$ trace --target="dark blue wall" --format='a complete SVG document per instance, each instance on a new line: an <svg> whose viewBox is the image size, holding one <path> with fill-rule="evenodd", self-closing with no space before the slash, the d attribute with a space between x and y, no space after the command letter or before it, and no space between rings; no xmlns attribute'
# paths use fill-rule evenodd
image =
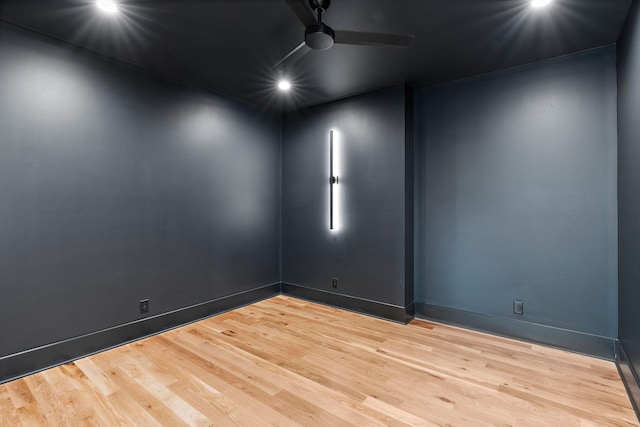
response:
<svg viewBox="0 0 640 427"><path fill-rule="evenodd" d="M279 208L280 120L262 116L242 103L158 79L123 64L114 63L4 24L0 26L0 350L1 356L139 319L139 299L150 298L150 316L279 281Z"/></svg>
<svg viewBox="0 0 640 427"><path fill-rule="evenodd" d="M618 95L619 191L618 195L619 207L619 338L632 366L640 373L640 296L640 25L640 5L636 0L630 11L628 19L618 44Z"/></svg>
<svg viewBox="0 0 640 427"><path fill-rule="evenodd" d="M287 114L283 120L283 182L282 187L283 205L283 282L310 288L405 307L405 143L406 145L405 87L399 86ZM338 231L330 232L328 217L329 180L328 163L329 156L328 133L335 128L340 134L339 156L340 161L337 214L341 217ZM331 278L339 278L338 290L332 288Z"/></svg>
<svg viewBox="0 0 640 427"><path fill-rule="evenodd" d="M420 91L416 95L416 125L421 151L421 203L418 216L420 253L417 265L416 302L481 314L521 320L607 337L617 337L616 96L615 47L603 48ZM524 316L512 315L512 302L515 298L524 301Z"/></svg>

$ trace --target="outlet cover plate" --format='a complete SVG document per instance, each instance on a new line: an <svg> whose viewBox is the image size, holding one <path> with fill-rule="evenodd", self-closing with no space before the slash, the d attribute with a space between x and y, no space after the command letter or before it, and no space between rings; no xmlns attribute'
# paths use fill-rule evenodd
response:
<svg viewBox="0 0 640 427"><path fill-rule="evenodd" d="M518 300L515 300L513 303L513 312L514 314L523 315L523 302Z"/></svg>
<svg viewBox="0 0 640 427"><path fill-rule="evenodd" d="M147 299L145 299L140 301L139 306L140 310L140 314L144 314L149 312L149 300Z"/></svg>

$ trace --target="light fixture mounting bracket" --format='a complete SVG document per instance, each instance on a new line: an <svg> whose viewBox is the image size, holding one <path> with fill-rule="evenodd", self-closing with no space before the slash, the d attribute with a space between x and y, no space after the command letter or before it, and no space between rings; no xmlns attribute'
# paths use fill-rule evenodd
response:
<svg viewBox="0 0 640 427"><path fill-rule="evenodd" d="M332 0L309 0L309 4L313 11L320 11L323 13L330 7L331 1Z"/></svg>

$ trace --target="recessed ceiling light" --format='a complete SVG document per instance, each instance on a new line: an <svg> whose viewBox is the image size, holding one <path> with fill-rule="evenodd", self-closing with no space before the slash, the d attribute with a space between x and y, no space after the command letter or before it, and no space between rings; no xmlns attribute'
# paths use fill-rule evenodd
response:
<svg viewBox="0 0 640 427"><path fill-rule="evenodd" d="M114 0L97 0L96 3L99 8L103 11L107 13L113 14L117 12L118 12L118 7Z"/></svg>
<svg viewBox="0 0 640 427"><path fill-rule="evenodd" d="M540 8L546 6L550 4L552 0L532 0L531 2L531 6L535 8Z"/></svg>
<svg viewBox="0 0 640 427"><path fill-rule="evenodd" d="M278 84L278 89L280 89L282 91L287 91L291 89L291 84L290 82L285 80L281 80Z"/></svg>

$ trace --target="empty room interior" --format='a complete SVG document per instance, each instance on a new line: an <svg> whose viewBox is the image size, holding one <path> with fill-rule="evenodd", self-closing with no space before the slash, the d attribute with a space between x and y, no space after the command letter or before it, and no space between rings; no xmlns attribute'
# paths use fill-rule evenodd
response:
<svg viewBox="0 0 640 427"><path fill-rule="evenodd" d="M265 426L639 426L640 384L640 0L4 0L0 2L0 426Z"/></svg>

